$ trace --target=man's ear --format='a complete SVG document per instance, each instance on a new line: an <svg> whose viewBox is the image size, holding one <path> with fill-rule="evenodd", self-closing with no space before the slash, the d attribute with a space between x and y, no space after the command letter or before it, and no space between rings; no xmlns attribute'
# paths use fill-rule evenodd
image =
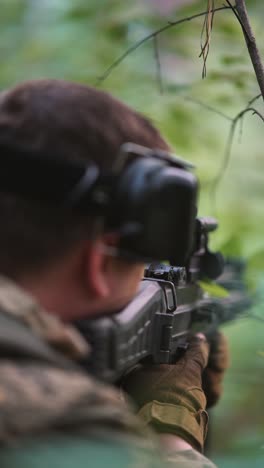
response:
<svg viewBox="0 0 264 468"><path fill-rule="evenodd" d="M94 298L101 299L108 297L110 293L110 286L108 281L108 277L106 267L107 260L106 255L101 247L103 241L99 240L95 240L89 244L85 250L84 257L84 273L85 277L84 279L88 288L90 292L94 297Z"/></svg>

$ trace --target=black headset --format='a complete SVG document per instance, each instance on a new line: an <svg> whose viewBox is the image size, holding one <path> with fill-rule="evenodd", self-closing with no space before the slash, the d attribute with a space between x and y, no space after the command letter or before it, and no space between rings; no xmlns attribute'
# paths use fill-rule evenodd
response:
<svg viewBox="0 0 264 468"><path fill-rule="evenodd" d="M119 253L133 260L147 261L158 260L166 260L175 265L184 265L193 245L195 226L198 180L190 171L192 165L161 150L154 150L131 143L125 143L121 147L115 163L111 171L103 172L93 163L86 164L82 162L68 161L58 154L44 154L37 151L29 151L24 148L0 143L0 192L11 194L41 203L50 204L64 210L70 210L103 218L105 230L118 232L120 236Z"/></svg>

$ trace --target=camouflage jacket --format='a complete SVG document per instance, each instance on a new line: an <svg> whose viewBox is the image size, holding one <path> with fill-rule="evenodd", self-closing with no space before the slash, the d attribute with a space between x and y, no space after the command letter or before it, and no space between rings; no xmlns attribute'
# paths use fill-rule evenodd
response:
<svg viewBox="0 0 264 468"><path fill-rule="evenodd" d="M89 346L78 332L72 326L63 324L54 315L47 312L31 297L6 278L0 277L0 461L0 467L38 468L51 467L77 468L91 466L100 468L107 466L139 468L175 466L199 468L214 466L195 450L189 450L180 452L164 453L159 447L158 437L142 425L115 388L101 383L86 373L78 366L77 361L89 352Z"/></svg>

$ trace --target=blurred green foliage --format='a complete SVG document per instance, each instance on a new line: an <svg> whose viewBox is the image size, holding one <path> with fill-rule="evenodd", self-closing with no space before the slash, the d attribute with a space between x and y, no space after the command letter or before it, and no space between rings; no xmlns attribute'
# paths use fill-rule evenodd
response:
<svg viewBox="0 0 264 468"><path fill-rule="evenodd" d="M220 228L212 243L229 254L243 256L249 261L248 279L250 286L261 289L264 261L264 210L263 206L264 194L263 173L264 167L263 144L263 124L256 116L246 115L242 126L238 126L232 150L232 156L217 191L216 200L212 196L212 184L222 164L230 125L229 120L203 106L199 102L215 108L232 118L259 92L239 24L230 10L216 13L206 80L201 80L202 62L199 58L202 18L171 28L158 38L164 93L160 94L157 81L157 68L152 41L147 42L124 60L100 86L151 118L170 142L174 151L195 164L201 181L199 214L218 216ZM174 1L135 0L131 2L119 0L0 0L1 13L0 70L0 87L4 88L24 80L45 77L62 78L94 85L116 58L136 42L168 22L205 10L207 1ZM261 398L255 390L263 385L264 358L257 353L261 348L264 325L251 319L228 327L227 332L231 339L234 364L228 375L225 398L217 409L213 445L215 455L225 449L227 458L219 458L220 466L259 466L254 464L242 465L241 459L228 458L228 454L239 453L255 444L261 457L261 447L264 443ZM264 2L260 0L246 0L260 49L264 53L263 28ZM264 104L260 101L255 105L261 110ZM261 301L256 307L261 315ZM223 2L218 0L215 6L222 6Z"/></svg>

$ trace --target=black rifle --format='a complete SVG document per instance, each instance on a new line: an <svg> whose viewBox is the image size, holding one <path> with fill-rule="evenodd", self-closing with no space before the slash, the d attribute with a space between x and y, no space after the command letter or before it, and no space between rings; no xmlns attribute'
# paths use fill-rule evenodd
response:
<svg viewBox="0 0 264 468"><path fill-rule="evenodd" d="M209 252L208 241L209 233L217 228L216 220L209 218L197 219L194 249L186 268L154 263L147 267L137 295L120 313L90 321L81 320L76 325L92 346L92 353L88 362L83 363L94 375L106 381L115 382L132 367L140 362L150 362L157 364L174 362L178 354L188 347L188 337L192 334L199 331L209 335L215 331L221 323L232 320L242 311L249 307L251 303L245 288L243 280L244 263L235 260L224 262L221 254ZM214 297L206 292L200 284L200 280L217 279L214 284L223 287L224 297Z"/></svg>

